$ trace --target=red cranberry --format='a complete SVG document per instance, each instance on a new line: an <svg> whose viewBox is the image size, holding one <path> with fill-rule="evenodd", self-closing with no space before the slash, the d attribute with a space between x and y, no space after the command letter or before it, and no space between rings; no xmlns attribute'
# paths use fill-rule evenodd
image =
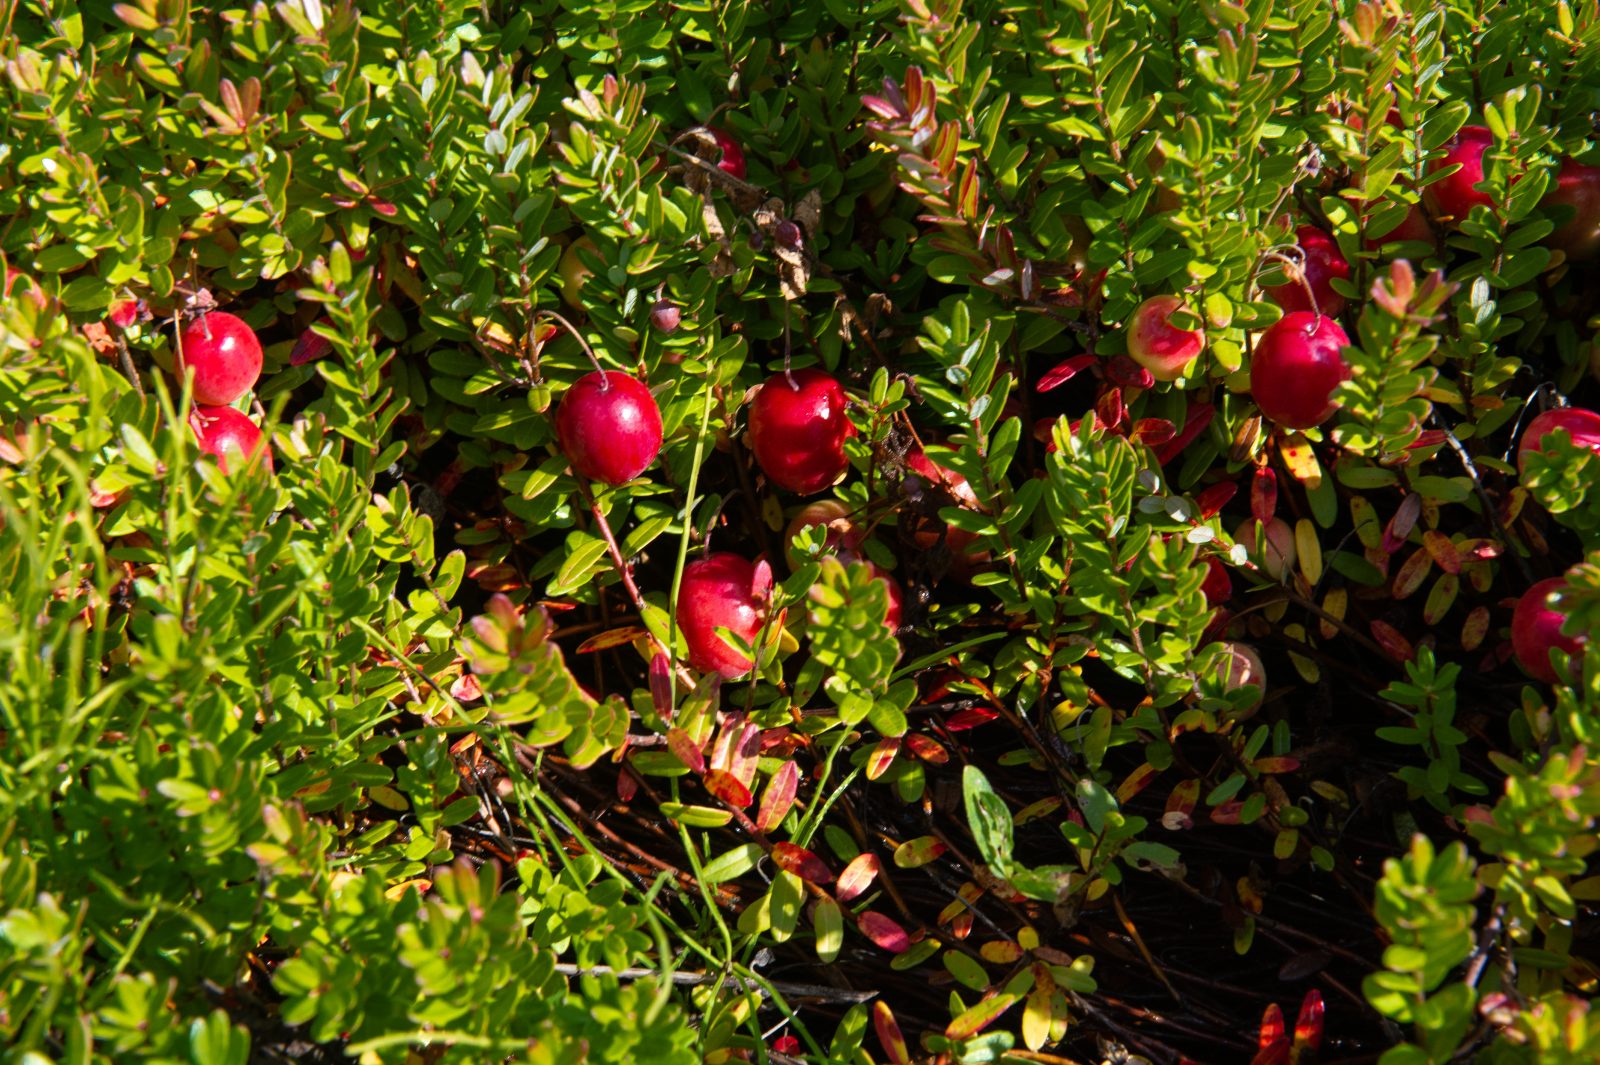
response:
<svg viewBox="0 0 1600 1065"><path fill-rule="evenodd" d="M1346 299L1332 288L1333 279L1349 280L1350 267L1331 235L1312 225L1301 225L1296 230L1296 240L1304 255L1303 272L1318 306L1324 315L1336 315L1343 309ZM1309 311L1314 309L1304 283L1291 279L1283 284L1266 287L1263 291L1285 311Z"/></svg>
<svg viewBox="0 0 1600 1065"><path fill-rule="evenodd" d="M812 494L837 482L849 466L842 445L855 431L846 414L846 397L839 383L825 372L812 368L775 374L759 388L749 412L750 443L756 459L768 479L781 488L800 494Z"/></svg>
<svg viewBox="0 0 1600 1065"><path fill-rule="evenodd" d="M1332 416L1338 406L1330 396L1337 385L1350 377L1350 370L1340 351L1350 340L1338 323L1326 315L1319 319L1310 311L1290 312L1263 332L1253 352L1250 373L1251 393L1266 418L1286 428L1305 429L1319 425Z"/></svg>
<svg viewBox="0 0 1600 1065"><path fill-rule="evenodd" d="M1494 201L1491 195L1474 187L1484 179L1484 155L1493 142L1492 133L1484 126L1466 126L1460 130L1443 157L1430 164L1429 172L1434 173L1454 164L1460 164L1460 169L1426 187L1426 194L1434 206L1436 214L1458 221L1466 217L1472 207L1478 205L1493 207Z"/></svg>
<svg viewBox="0 0 1600 1065"><path fill-rule="evenodd" d="M190 320L179 331L175 361L181 375L186 371L193 373L193 397L196 404L204 406L224 406L234 403L254 386L260 376L263 360L262 348L254 332L239 318L226 312L214 311Z"/></svg>
<svg viewBox="0 0 1600 1065"><path fill-rule="evenodd" d="M1546 208L1570 208L1566 221L1547 239L1551 247L1564 251L1569 259L1579 262L1590 259L1600 252L1600 167L1581 164L1569 158L1563 160L1554 185L1547 193L1541 204Z"/></svg>
<svg viewBox="0 0 1600 1065"><path fill-rule="evenodd" d="M1527 590L1519 600L1514 610L1512 622L1512 642L1516 660L1530 676L1546 683L1555 683L1558 679L1549 659L1550 649L1559 649L1569 655L1577 655L1586 641L1585 637L1566 636L1560 631L1566 617L1548 604L1549 596L1567 585L1563 578L1557 577L1540 581Z"/></svg>
<svg viewBox="0 0 1600 1065"><path fill-rule="evenodd" d="M1136 309L1128 329L1127 341L1128 355L1158 381L1171 381L1179 377L1204 348L1205 336L1202 329L1181 329L1171 323L1172 314L1185 308L1183 300L1176 295L1157 295L1146 300Z"/></svg>
<svg viewBox="0 0 1600 1065"><path fill-rule="evenodd" d="M663 431L658 405L646 386L630 375L616 371L594 371L579 379L564 395L554 419L559 444L578 474L616 486L636 478L654 461L662 445Z"/></svg>
<svg viewBox="0 0 1600 1065"><path fill-rule="evenodd" d="M653 328L664 334L670 335L678 329L681 321L681 312L678 306L668 299L662 299L655 303L652 308L650 318Z"/></svg>
<svg viewBox="0 0 1600 1065"><path fill-rule="evenodd" d="M1574 446L1587 448L1600 454L1600 414L1581 408L1566 407L1545 411L1533 419L1528 425L1521 439L1518 450L1519 473L1523 471L1525 464L1525 455L1531 451L1542 451L1546 436L1558 429L1566 430Z"/></svg>
<svg viewBox="0 0 1600 1065"><path fill-rule="evenodd" d="M753 648L764 624L771 583L770 571L765 565L757 566L734 553L714 553L684 567L677 603L677 619L687 645L690 664L699 671L719 673L728 680L747 674L755 663L715 632L720 627L732 632Z"/></svg>
<svg viewBox="0 0 1600 1065"><path fill-rule="evenodd" d="M803 240L803 232L795 222L788 220L784 220L775 227L775 239L778 244L786 249L797 250L801 247Z"/></svg>
<svg viewBox="0 0 1600 1065"><path fill-rule="evenodd" d="M230 460L245 459L247 467L254 464L258 457L268 471L272 472L273 464L270 452L265 446L262 432L246 415L232 407L197 406L192 409L189 420L202 452L215 456L223 473L230 472Z"/></svg>
<svg viewBox="0 0 1600 1065"><path fill-rule="evenodd" d="M721 129L712 129L711 133L722 153L718 167L739 181L745 179L747 171L744 153L740 144L729 132Z"/></svg>

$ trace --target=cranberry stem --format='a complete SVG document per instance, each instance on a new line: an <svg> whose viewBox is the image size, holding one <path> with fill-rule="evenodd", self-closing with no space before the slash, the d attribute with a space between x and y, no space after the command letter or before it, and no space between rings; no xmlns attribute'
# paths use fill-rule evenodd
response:
<svg viewBox="0 0 1600 1065"><path fill-rule="evenodd" d="M1315 328L1321 328L1322 314L1319 304L1304 267L1305 258L1303 250L1298 243L1284 245L1278 245L1268 249L1262 256L1262 262L1275 261L1287 266L1289 279L1303 288L1315 317Z"/></svg>
<svg viewBox="0 0 1600 1065"><path fill-rule="evenodd" d="M784 374L787 382L792 391L799 392L800 388L792 375L792 352L791 321L789 307L786 302L784 320Z"/></svg>
<svg viewBox="0 0 1600 1065"><path fill-rule="evenodd" d="M590 346L578 330L563 315L551 310L540 310L535 312L535 319L543 316L553 319L567 330L578 342L601 377L600 391L604 392L610 389L609 379L605 373L603 367Z"/></svg>

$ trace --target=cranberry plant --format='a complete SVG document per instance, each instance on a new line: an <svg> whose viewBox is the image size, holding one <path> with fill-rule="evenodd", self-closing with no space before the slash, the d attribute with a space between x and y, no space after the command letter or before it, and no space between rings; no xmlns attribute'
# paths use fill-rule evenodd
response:
<svg viewBox="0 0 1600 1065"><path fill-rule="evenodd" d="M1600 6L1443 0L1136 0L441 4L292 1L228 9L174 0L0 0L0 266L0 929L0 1032L19 1060L849 1062L1261 1061L1590 1061L1596 821L1600 602L1596 286L1600 281Z"/></svg>

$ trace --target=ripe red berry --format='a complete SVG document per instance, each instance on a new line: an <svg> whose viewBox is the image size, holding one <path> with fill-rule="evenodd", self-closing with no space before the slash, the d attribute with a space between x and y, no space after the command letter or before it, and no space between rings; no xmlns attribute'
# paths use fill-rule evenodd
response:
<svg viewBox="0 0 1600 1065"><path fill-rule="evenodd" d="M232 468L230 460L245 460L245 469L259 459L270 473L273 468L272 458L259 428L244 414L231 406L213 407L197 406L192 409L189 420L202 452L215 456L222 471L227 474Z"/></svg>
<svg viewBox="0 0 1600 1065"><path fill-rule="evenodd" d="M795 222L788 220L784 220L775 227L774 235L777 243L782 247L793 250L799 249L803 241L803 232Z"/></svg>
<svg viewBox="0 0 1600 1065"><path fill-rule="evenodd" d="M1554 648L1571 655L1579 652L1587 638L1562 635L1561 628L1566 617L1548 604L1549 596L1566 585L1564 578L1556 577L1538 582L1528 589L1519 600L1514 610L1511 629L1514 653L1519 664L1533 679L1554 684L1558 679L1549 659L1549 651Z"/></svg>
<svg viewBox="0 0 1600 1065"><path fill-rule="evenodd" d="M1318 306L1324 315L1336 315L1343 309L1346 299L1332 288L1333 279L1349 280L1350 266L1331 235L1315 226L1301 225L1296 230L1295 238L1304 256L1303 273ZM1309 311L1314 309L1304 283L1292 278L1283 284L1266 287L1263 291L1285 311Z"/></svg>
<svg viewBox="0 0 1600 1065"><path fill-rule="evenodd" d="M764 565L757 566L737 555L721 551L685 566L677 600L677 621L687 643L689 663L702 672L717 672L729 680L748 673L754 662L717 634L718 627L727 629L753 648L764 624L771 583L770 570Z"/></svg>
<svg viewBox="0 0 1600 1065"><path fill-rule="evenodd" d="M1404 216L1394 228L1380 235L1368 234L1364 241L1366 248L1372 251L1379 251L1383 246L1399 242L1418 242L1432 244L1435 239L1433 231L1419 203L1411 203ZM1370 218L1366 220L1370 225Z"/></svg>
<svg viewBox="0 0 1600 1065"><path fill-rule="evenodd" d="M594 371L579 379L563 396L554 420L558 442L577 473L590 479L617 486L638 477L655 459L662 445L663 431L658 405L647 387L635 378L618 371Z"/></svg>
<svg viewBox="0 0 1600 1065"><path fill-rule="evenodd" d="M812 368L774 374L757 392L749 413L750 444L756 459L768 479L781 488L800 494L812 494L837 482L849 466L843 451L843 442L856 431L846 415L846 397L837 380L821 370Z"/></svg>
<svg viewBox="0 0 1600 1065"><path fill-rule="evenodd" d="M1251 392L1264 417L1286 428L1304 429L1316 426L1330 418L1339 407L1330 397L1336 386L1352 374L1340 351L1350 341L1345 331L1328 315L1319 319L1310 311L1290 312L1263 332L1252 355L1250 374Z"/></svg>
<svg viewBox="0 0 1600 1065"><path fill-rule="evenodd" d="M747 172L745 158L741 145L730 133L721 129L711 129L711 133L722 153L718 167L736 179L743 180Z"/></svg>
<svg viewBox="0 0 1600 1065"><path fill-rule="evenodd" d="M1185 369L1203 350L1205 342L1204 330L1178 328L1171 323L1172 314L1185 309L1183 299L1174 295L1157 295L1146 300L1136 309L1128 328L1127 343L1128 355L1158 381L1171 381L1182 375Z"/></svg>
<svg viewBox="0 0 1600 1065"><path fill-rule="evenodd" d="M1493 142L1492 133L1484 126L1466 126L1461 129L1443 156L1429 165L1429 172L1434 173L1454 164L1460 164L1460 169L1427 186L1426 193L1438 215L1459 221L1476 205L1494 206L1493 197L1474 187L1484 179L1484 155Z"/></svg>
<svg viewBox="0 0 1600 1065"><path fill-rule="evenodd" d="M861 549L864 537L861 530L852 519L852 509L837 499L823 499L811 503L802 508L787 525L784 536L786 557L793 568L800 565L806 560L794 550L794 539L804 529L820 525L825 526L825 551L846 563L862 560Z"/></svg>
<svg viewBox="0 0 1600 1065"><path fill-rule="evenodd" d="M1582 261L1590 259L1600 252L1600 167L1582 164L1570 159L1563 160L1554 185L1546 194L1542 204L1545 208L1569 208L1560 218L1553 215L1559 226L1547 239L1551 247L1563 250L1572 261Z"/></svg>
<svg viewBox="0 0 1600 1065"><path fill-rule="evenodd" d="M203 406L225 406L233 403L251 389L259 379L263 361L262 348L254 332L239 318L229 313L214 311L190 320L179 331L175 361L180 373L193 372L193 402Z"/></svg>
<svg viewBox="0 0 1600 1065"><path fill-rule="evenodd" d="M1574 446L1587 448L1600 454L1600 414L1581 408L1566 407L1545 411L1533 419L1528 425L1519 443L1518 454L1519 473L1523 471L1525 464L1525 455L1531 451L1542 451L1544 441L1547 435L1559 429L1567 432Z"/></svg>
<svg viewBox="0 0 1600 1065"><path fill-rule="evenodd" d="M1202 590L1206 598L1208 606L1217 606L1225 604L1231 599L1233 590L1232 579L1227 567L1216 556L1206 556L1207 573L1202 584Z"/></svg>

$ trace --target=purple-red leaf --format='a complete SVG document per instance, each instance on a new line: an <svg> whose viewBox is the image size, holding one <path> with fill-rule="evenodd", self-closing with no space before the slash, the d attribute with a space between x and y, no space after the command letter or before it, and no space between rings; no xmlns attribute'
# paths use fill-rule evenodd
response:
<svg viewBox="0 0 1600 1065"><path fill-rule="evenodd" d="M824 863L811 851L790 842L780 842L774 845L771 856L775 864L781 868L813 884L824 884L833 880L833 875Z"/></svg>
<svg viewBox="0 0 1600 1065"><path fill-rule="evenodd" d="M796 795L800 769L794 761L786 761L771 778L765 790L756 820L756 827L763 832L770 832L781 823L792 806Z"/></svg>
<svg viewBox="0 0 1600 1065"><path fill-rule="evenodd" d="M910 946L910 938L904 929L892 919L869 909L858 916L858 927L864 935L880 948L895 954L904 953Z"/></svg>

